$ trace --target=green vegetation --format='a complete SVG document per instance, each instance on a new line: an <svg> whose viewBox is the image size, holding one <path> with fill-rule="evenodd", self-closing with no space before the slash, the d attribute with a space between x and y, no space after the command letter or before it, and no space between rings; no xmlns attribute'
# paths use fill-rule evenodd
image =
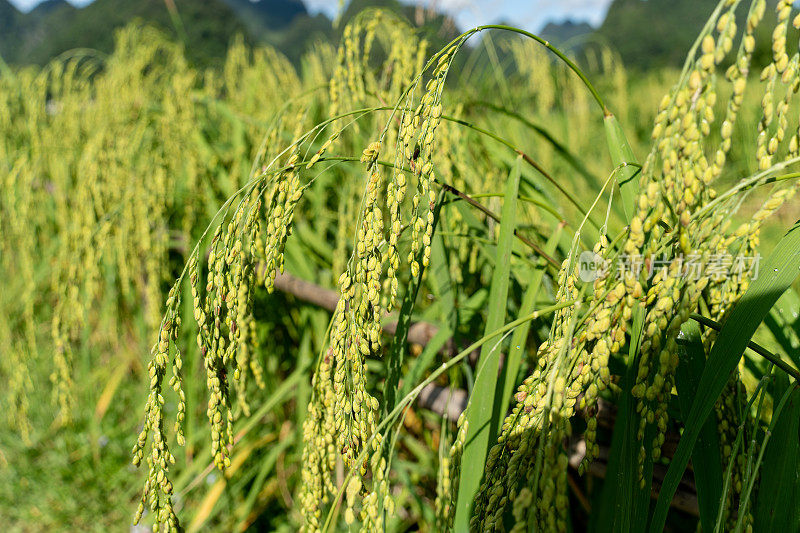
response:
<svg viewBox="0 0 800 533"><path fill-rule="evenodd" d="M68 50L86 48L106 53L113 52L113 31L135 21L144 21L185 42L187 58L198 67L220 64L232 39L243 36L248 43L269 44L279 50L297 66L302 56L319 41L331 42L339 38L343 25L337 29L332 21L322 14L310 15L300 0L215 0L166 2L162 0L95 0L84 8L76 9L64 0L47 0L27 14L20 13L6 0L0 0L0 57L10 63L42 65ZM434 45L441 46L456 34L453 22L442 15L428 14L418 28ZM355 0L349 3L339 22L345 23L367 7L382 7L416 20L415 8L393 0ZM176 10L169 11L172 4Z"/></svg>
<svg viewBox="0 0 800 533"><path fill-rule="evenodd" d="M122 27L135 19L143 19L163 29L174 29L173 20L164 0L147 0L132 2L116 0L98 0L81 9L76 9L62 0L50 0L27 14L17 16L18 23L5 33L0 54L7 62L44 64L64 52L78 48L87 48L106 53L113 51L114 30ZM232 36L245 30L244 26L221 0L182 3L179 15L186 38L187 52L191 59L203 64L223 57ZM5 0L1 0L3 4L10 8Z"/></svg>
<svg viewBox="0 0 800 533"><path fill-rule="evenodd" d="M798 13L789 2L727 1L709 7L680 69L628 70L615 50L592 38L568 53L523 30L492 24L459 34L439 15L411 21L416 13L351 5L325 35L291 57L252 38L254 30L289 43L308 15L296 1L259 15L260 6L230 0L174 10L157 2L125 7L156 23L127 22L130 11L115 12L118 28L105 53L77 49L39 66L0 63L0 300L0 515L9 530L126 530L131 522L161 531L687 531L794 531L800 526L798 413L800 228L797 198L800 159ZM115 4L99 0L82 11L52 3L22 18L63 10L77 19ZM219 9L212 47L197 32L212 9Z"/></svg>
<svg viewBox="0 0 800 533"><path fill-rule="evenodd" d="M602 26L597 31L597 36L618 51L627 67L642 70L670 66L681 66L694 41L717 4L717 0L613 0ZM756 41L754 56L757 64L765 64L771 57L772 36L771 29L776 25L775 6L780 2L769 0L764 23L754 34ZM741 29L746 23L746 10L738 10L735 19ZM797 31L790 28L790 40L797 37Z"/></svg>

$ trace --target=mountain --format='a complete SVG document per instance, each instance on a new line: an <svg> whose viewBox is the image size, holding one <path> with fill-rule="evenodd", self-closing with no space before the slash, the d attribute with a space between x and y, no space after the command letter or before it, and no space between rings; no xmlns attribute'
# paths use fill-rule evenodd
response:
<svg viewBox="0 0 800 533"><path fill-rule="evenodd" d="M13 26L22 14L7 0L0 0L0 29L7 29Z"/></svg>
<svg viewBox="0 0 800 533"><path fill-rule="evenodd" d="M107 53L112 51L114 30L138 19L148 22L171 34L177 39L180 35L163 0L97 0L83 8L77 9L62 0L51 0L40 5L29 13L16 15L8 29L7 38L0 40L0 54L9 62L24 64L32 63L42 64L68 50L76 48L91 48ZM176 0L176 4L185 34L188 57L199 64L208 64L224 56L230 39L237 33L246 34L247 30L227 5L220 0L206 0L200 1ZM7 2L0 0L0 13Z"/></svg>
<svg viewBox="0 0 800 533"><path fill-rule="evenodd" d="M249 28L254 35L262 31L285 27L289 25L298 17L309 14L301 0L223 0Z"/></svg>
<svg viewBox="0 0 800 533"><path fill-rule="evenodd" d="M19 13L7 0L0 0L0 54L8 63L25 64L43 64L70 49L89 48L108 53L112 50L114 30L138 19L158 27L176 39L185 38L188 59L199 65L210 65L221 61L232 38L241 33L249 44L266 43L280 50L296 65L310 44L318 40L337 42L344 25L366 7L380 7L392 10L406 17L430 43L432 51L438 50L458 33L452 19L429 9L424 9L392 0L350 0L337 27L323 14L311 15L301 0L173 0L179 15L179 21L173 21L165 0L96 0L82 8L76 8L62 0L46 0L28 14Z"/></svg>
<svg viewBox="0 0 800 533"><path fill-rule="evenodd" d="M47 48L52 35L63 32L60 21L69 20L77 10L64 0L48 0L36 6L33 10L26 14L19 13L14 26L10 28L7 39L0 43L0 54L9 61L16 62L19 55L33 53L43 48Z"/></svg>
<svg viewBox="0 0 800 533"><path fill-rule="evenodd" d="M618 50L626 66L641 70L666 66L681 66L688 52L707 20L718 4L718 0L614 0L610 6L603 24L597 31L598 36ZM753 56L755 65L765 65L771 57L771 35L776 23L775 7L778 0L768 0L764 18L755 34L756 46ZM736 11L737 28L744 28L749 3L743 2ZM798 32L790 26L786 43L797 42Z"/></svg>
<svg viewBox="0 0 800 533"><path fill-rule="evenodd" d="M626 66L643 69L647 68L681 64L695 39L718 3L718 0L614 0L610 6L605 19L597 33L619 52Z"/></svg>
<svg viewBox="0 0 800 533"><path fill-rule="evenodd" d="M63 0L47 0L28 13L20 13L6 0L0 0L0 54L7 62L22 64L42 64L68 50L76 48L90 48L105 52L112 51L114 30L138 19L158 27L178 40L185 34L188 58L197 64L206 65L221 61L233 36L241 33L250 44L261 42L269 43L285 49L289 58L297 62L311 40L331 37L331 21L322 15L310 16L301 0L173 0L180 18L177 28L164 0L96 0L79 10Z"/></svg>
<svg viewBox="0 0 800 533"><path fill-rule="evenodd" d="M456 26L452 18L433 9L402 3L397 0L350 0L341 16L339 27L340 31L355 15L368 8L377 7L393 11L401 15L415 27L418 36L427 40L429 44L428 49L430 53L437 52L453 39L461 33Z"/></svg>
<svg viewBox="0 0 800 533"><path fill-rule="evenodd" d="M317 40L331 40L334 35L332 21L322 14L311 16L301 0L223 0L236 14L246 27L254 42L270 44L280 50L294 65L298 63L310 44Z"/></svg>
<svg viewBox="0 0 800 533"><path fill-rule="evenodd" d="M580 37L584 37L593 34L595 30L592 26L585 22L575 22L570 20L560 23L549 22L538 34L554 44L562 46L569 45L578 41Z"/></svg>
<svg viewBox="0 0 800 533"><path fill-rule="evenodd" d="M459 33L452 19L436 11L396 0L350 0L336 25L323 14L311 15L302 0L117 0L96 0L80 10L62 0L47 0L28 13L21 13L7 0L0 0L0 57L14 64L43 64L67 50L78 48L90 48L108 52L112 51L114 30L136 19L155 25L176 39L185 38L188 59L201 66L218 63L223 59L231 39L240 33L249 44L268 43L280 50L296 65L310 44L318 40L337 42L346 23L367 7L379 7L397 12L410 21L420 36L428 40L430 52L438 50ZM584 36L607 43L618 51L626 67L640 70L680 65L718 0L613 0L602 25L594 31L588 24L571 21L547 24L539 33L542 37L579 54ZM769 60L771 29L774 25L776 0L769 0L765 19L756 35L756 64ZM166 7L174 2L181 21L176 24ZM738 9L737 23L742 28L746 10L744 4ZM790 27L789 43L797 32ZM479 46L480 40L474 39L472 45ZM493 39L502 39L498 33Z"/></svg>
<svg viewBox="0 0 800 533"><path fill-rule="evenodd" d="M59 9L67 8L68 9L76 9L64 0L46 0L36 6L29 13L29 18L33 19L46 16Z"/></svg>
<svg viewBox="0 0 800 533"><path fill-rule="evenodd" d="M12 5L6 0L0 0L0 57L3 57L3 50L10 46L13 41L19 21L23 15Z"/></svg>

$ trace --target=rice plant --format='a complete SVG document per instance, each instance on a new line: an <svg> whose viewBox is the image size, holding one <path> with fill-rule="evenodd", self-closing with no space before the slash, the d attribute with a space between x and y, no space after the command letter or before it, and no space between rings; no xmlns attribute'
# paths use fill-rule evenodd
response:
<svg viewBox="0 0 800 533"><path fill-rule="evenodd" d="M800 21L791 2L721 0L669 87L648 79L630 81L611 50L599 46L579 58L524 30L502 25L474 27L436 51L403 19L387 11L367 9L345 25L338 48L321 44L307 54L299 73L278 52L233 42L223 69L199 71L186 62L181 48L148 27L130 26L118 34L113 56L74 53L41 70L4 68L0 81L2 192L0 196L0 262L7 281L0 330L8 430L0 443L7 498L42 474L23 470L25 450L40 450L45 440L61 443L47 458L75 457L76 465L49 468L89 476L102 466L120 511L94 510L95 522L80 522L68 507L42 517L41 503L17 506L8 520L23 530L34 524L102 529L133 521L160 531L236 530L625 531L774 531L800 528L798 345L800 235L795 218L800 138L794 95L800 87L800 57L787 40ZM775 8L771 62L753 64L755 37ZM471 70L483 52L495 55L497 45L508 63ZM119 443L133 444L131 471ZM138 425L130 417L133 404L144 406ZM113 450L106 452L108 427L115 427ZM42 382L51 382L52 397L42 401Z"/></svg>

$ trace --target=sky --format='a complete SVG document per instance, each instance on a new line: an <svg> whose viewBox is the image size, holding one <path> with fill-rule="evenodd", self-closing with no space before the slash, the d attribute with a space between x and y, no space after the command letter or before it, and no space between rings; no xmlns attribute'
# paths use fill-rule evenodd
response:
<svg viewBox="0 0 800 533"><path fill-rule="evenodd" d="M427 6L432 6L453 16L460 29L467 29L482 24L506 21L530 31L539 31L548 22L562 22L568 19L575 21L584 21L596 26L601 23L612 0L422 0L418 2L403 0L409 3L421 3ZM303 0L312 13L323 12L332 17L338 11L339 0ZM19 10L28 11L42 0L10 0ZM74 5L85 5L92 0L67 0Z"/></svg>
<svg viewBox="0 0 800 533"><path fill-rule="evenodd" d="M43 0L10 0L8 1L21 11L26 12L33 8L33 7L38 4ZM93 0L66 0L70 3L76 6L82 6L88 4Z"/></svg>
<svg viewBox="0 0 800 533"><path fill-rule="evenodd" d="M570 19L576 22L585 21L595 26L600 25L612 0L423 0L419 2L405 2L409 3L421 3L452 15L460 29L465 30L479 25L504 21L531 31L539 31L549 22L561 22ZM310 11L322 11L330 15L335 14L339 4L338 0L304 0Z"/></svg>

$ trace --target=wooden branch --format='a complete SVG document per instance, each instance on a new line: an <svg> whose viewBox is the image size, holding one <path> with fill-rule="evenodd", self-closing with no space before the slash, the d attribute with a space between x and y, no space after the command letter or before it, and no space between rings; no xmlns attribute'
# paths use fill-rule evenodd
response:
<svg viewBox="0 0 800 533"><path fill-rule="evenodd" d="M339 296L337 291L324 288L286 273L277 273L274 283L275 288L306 302L314 304L327 310L333 312L338 304ZM408 343L422 345L426 346L439 330L437 325L426 322L416 322L411 325L408 332ZM397 321L383 323L382 330L389 335L394 335L397 327Z"/></svg>
<svg viewBox="0 0 800 533"><path fill-rule="evenodd" d="M324 288L286 273L277 273L274 283L275 288L306 302L311 303L332 312L335 310L339 299L339 293L334 290Z"/></svg>
<svg viewBox="0 0 800 533"><path fill-rule="evenodd" d="M466 407L468 400L467 390L442 387L432 383L422 389L419 394L416 401L418 406L437 413L448 418L452 422L456 422Z"/></svg>

